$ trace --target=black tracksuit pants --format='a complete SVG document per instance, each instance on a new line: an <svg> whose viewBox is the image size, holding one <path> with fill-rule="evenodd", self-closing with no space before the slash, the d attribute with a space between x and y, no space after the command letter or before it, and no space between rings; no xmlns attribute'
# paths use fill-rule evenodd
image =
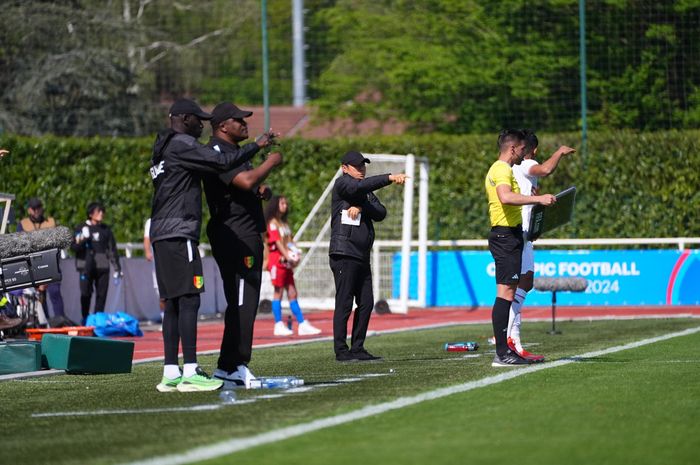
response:
<svg viewBox="0 0 700 465"><path fill-rule="evenodd" d="M227 305L225 316L225 325L217 367L228 372L235 371L238 365L250 363L252 354L253 332L259 301L262 274L263 244L261 234L239 238L226 224L210 222L207 228L213 255L218 265L223 282Z"/></svg>
<svg viewBox="0 0 700 465"><path fill-rule="evenodd" d="M90 312L90 305L94 286L96 293L95 307L94 308L95 312L104 312L109 284L110 274L110 270L98 270L93 268L87 269L80 273L80 280L81 308L83 324Z"/></svg>
<svg viewBox="0 0 700 465"><path fill-rule="evenodd" d="M356 351L363 350L369 323L374 304L374 299L372 285L372 273L370 263L353 257L338 255L330 255L330 266L334 276L336 290L335 299L335 307L333 320L334 348L336 355L348 351L347 339L347 322L352 311L353 301L357 301L357 308L354 312L350 351Z"/></svg>

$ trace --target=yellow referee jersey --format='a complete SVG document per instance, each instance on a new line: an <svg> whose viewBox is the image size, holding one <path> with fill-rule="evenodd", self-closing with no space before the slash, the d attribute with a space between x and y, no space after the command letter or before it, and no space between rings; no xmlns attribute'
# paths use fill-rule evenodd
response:
<svg viewBox="0 0 700 465"><path fill-rule="evenodd" d="M513 227L522 223L521 212L521 206L509 205L503 205L500 201L497 194L496 187L503 184L510 185L512 192L519 193L521 192L513 174L512 168L508 163L498 160L493 163L488 172L485 179L485 187L487 195L489 207L489 213L491 226L504 226Z"/></svg>

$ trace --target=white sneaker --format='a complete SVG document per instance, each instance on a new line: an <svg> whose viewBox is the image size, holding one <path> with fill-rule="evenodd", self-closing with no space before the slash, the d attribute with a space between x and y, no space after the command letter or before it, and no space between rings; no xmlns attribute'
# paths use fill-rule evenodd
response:
<svg viewBox="0 0 700 465"><path fill-rule="evenodd" d="M307 319L298 325L298 335L302 336L311 335L315 335L321 333L321 329L314 327Z"/></svg>
<svg viewBox="0 0 700 465"><path fill-rule="evenodd" d="M273 331L274 336L288 336L293 335L293 331L287 328L286 324L282 321L278 321L280 322L276 322L274 328L274 333Z"/></svg>
<svg viewBox="0 0 700 465"><path fill-rule="evenodd" d="M236 371L229 373L220 369L216 369L213 374L213 377L223 381L225 389L244 387L250 390L251 382L252 381L257 379L246 365L239 365Z"/></svg>

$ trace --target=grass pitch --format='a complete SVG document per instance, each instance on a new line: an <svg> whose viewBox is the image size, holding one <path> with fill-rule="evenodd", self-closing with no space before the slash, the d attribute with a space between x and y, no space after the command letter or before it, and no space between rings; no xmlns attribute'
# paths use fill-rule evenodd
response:
<svg viewBox="0 0 700 465"><path fill-rule="evenodd" d="M437 399L199 463L314 464L341 463L473 463L483 464L513 462L521 464L588 463L696 463L700 429L695 418L700 417L700 359L695 348L700 344L700 332L636 348L539 371L491 385ZM366 407L515 370L491 368L492 350L486 343L491 326L471 325L371 337L367 349L387 357L384 362L340 364L334 361L330 342L256 350L251 368L258 375L290 374L303 378L310 389L296 391L237 391L238 404L220 405L217 393L159 393L154 390L162 372L159 364L137 365L132 374L89 376L59 375L0 383L3 422L2 463L119 463L175 454L235 438L253 437L270 431L350 412ZM523 334L532 352L543 353L554 360L698 326L699 320L668 319L560 323L561 336L546 335L547 324L525 324ZM449 353L442 350L443 342L476 340L482 346L477 353ZM200 357L203 367L213 369L215 356Z"/></svg>

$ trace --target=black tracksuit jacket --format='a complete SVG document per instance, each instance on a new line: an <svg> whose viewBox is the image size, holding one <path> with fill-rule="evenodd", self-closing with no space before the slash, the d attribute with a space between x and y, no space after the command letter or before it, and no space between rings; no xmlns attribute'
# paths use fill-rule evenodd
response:
<svg viewBox="0 0 700 465"><path fill-rule="evenodd" d="M382 221L387 215L386 209L372 192L390 184L388 174L373 176L361 180L354 178L347 174L343 174L335 182L332 193L332 202L331 235L329 251L329 255L336 256L348 256L368 262L375 235L373 221ZM360 226L341 224L341 211L353 206L362 208Z"/></svg>
<svg viewBox="0 0 700 465"><path fill-rule="evenodd" d="M231 169L251 159L259 150L257 143L249 143L238 149L221 153L203 145L190 135L176 132L171 129L167 129L158 133L154 146L150 171L154 186L154 193L152 203L150 238L152 242L172 238L183 238L199 242L202 217L201 178L203 173L221 173Z"/></svg>

